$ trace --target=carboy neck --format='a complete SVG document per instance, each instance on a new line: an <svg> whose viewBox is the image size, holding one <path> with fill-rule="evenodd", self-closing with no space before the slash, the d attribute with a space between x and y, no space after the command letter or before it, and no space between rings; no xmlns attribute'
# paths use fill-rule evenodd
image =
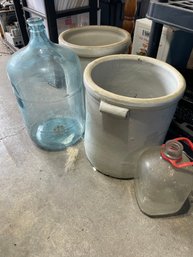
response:
<svg viewBox="0 0 193 257"><path fill-rule="evenodd" d="M33 17L35 18L31 18L27 19L27 23L29 27L30 35L30 39L29 44L32 45L36 45L38 46L42 44L51 43L51 42L48 38L45 31L45 27L43 21L43 19L38 17Z"/></svg>

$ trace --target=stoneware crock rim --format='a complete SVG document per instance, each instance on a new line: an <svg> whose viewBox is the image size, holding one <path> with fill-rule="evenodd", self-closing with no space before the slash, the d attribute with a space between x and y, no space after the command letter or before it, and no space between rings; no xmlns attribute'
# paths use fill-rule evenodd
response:
<svg viewBox="0 0 193 257"><path fill-rule="evenodd" d="M87 25L89 26L85 26L73 28L68 29L59 34L59 43L72 49L80 56L83 57L100 57L106 55L115 53L119 53L121 47L127 46L128 48L131 43L131 36L129 32L121 28L112 26L102 25ZM101 45L99 46L93 45L80 45L69 43L69 42L65 40L65 37L76 32L87 31L91 31L89 30L94 31L92 30L97 30L100 32L106 31L110 31L115 33L115 36L118 32L122 37L122 38L123 39L113 43Z"/></svg>
<svg viewBox="0 0 193 257"><path fill-rule="evenodd" d="M134 55L122 54L115 54L117 55L112 55L99 58L95 60L88 64L84 72L84 85L88 93L98 100L103 100L112 104L115 104L120 106L124 106L128 107L129 106L137 109L146 108L159 107L163 106L164 108L169 105L171 105L175 102L178 102L183 95L185 90L186 84L184 77L175 68L168 64L164 62L150 57ZM92 70L98 65L103 62L114 60L118 59L125 60L125 59L129 60L149 63L154 65L159 66L168 71L174 76L177 82L177 90L165 96L158 97L152 98L135 98L118 95L103 89L96 84L92 79Z"/></svg>

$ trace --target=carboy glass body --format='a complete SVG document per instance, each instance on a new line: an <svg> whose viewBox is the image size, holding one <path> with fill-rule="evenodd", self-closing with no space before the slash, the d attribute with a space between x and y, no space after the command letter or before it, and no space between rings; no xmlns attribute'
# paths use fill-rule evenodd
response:
<svg viewBox="0 0 193 257"><path fill-rule="evenodd" d="M40 147L47 150L61 150L77 142L82 137L84 130L84 99L80 64L77 56L69 49L53 43L47 38L42 18L29 18L28 22L30 33L30 40L28 45L15 53L10 60L7 67L8 76L10 80L27 128L31 139Z"/></svg>
<svg viewBox="0 0 193 257"><path fill-rule="evenodd" d="M190 193L193 188L193 168L192 166L181 168L176 168L170 163L161 156L161 146L155 146L145 150L140 157L138 164L138 168L135 183L135 189L137 201L139 206L142 211L148 215L152 216L156 216L174 214L178 212L184 204ZM172 160L179 160L178 163L185 163L189 162L188 157L182 152L183 148L182 143L172 140L165 143L163 151L166 156Z"/></svg>

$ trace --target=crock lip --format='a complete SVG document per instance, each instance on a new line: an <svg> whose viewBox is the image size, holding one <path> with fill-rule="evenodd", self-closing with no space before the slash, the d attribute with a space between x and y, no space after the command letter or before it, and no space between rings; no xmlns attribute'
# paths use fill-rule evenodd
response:
<svg viewBox="0 0 193 257"><path fill-rule="evenodd" d="M67 46L77 52L79 56L88 57L92 57L90 56L91 54L94 58L95 56L95 52L100 50L101 51L105 51L111 53L111 51L121 47L122 46L128 45L128 47L131 43L131 37L130 33L123 29L118 27L102 25L88 25L90 26L85 26L73 28L68 29L59 34L59 42L64 45ZM123 39L114 43L112 43L104 45L97 46L93 45L94 46L88 45L78 45L70 43L64 40L65 36L75 32L88 31L93 30L93 29L101 31L105 31L109 30L116 33L119 32L119 35L123 35ZM103 56L102 52L100 56ZM83 51L83 52L81 55L81 51Z"/></svg>
<svg viewBox="0 0 193 257"><path fill-rule="evenodd" d="M103 100L121 106L129 107L127 106L133 107L137 109L144 108L159 107L169 105L174 102L178 102L182 96L185 90L186 84L184 77L172 66L162 61L149 57L136 55L120 54L115 54L117 55L112 55L99 58L89 63L85 69L83 77L84 81L84 85L87 91L94 97L99 100ZM158 97L152 98L136 98L128 97L112 93L98 86L92 79L91 75L92 71L95 67L101 63L105 62L113 60L141 61L159 66L166 70L171 72L176 79L177 84L178 88L176 91L165 96Z"/></svg>

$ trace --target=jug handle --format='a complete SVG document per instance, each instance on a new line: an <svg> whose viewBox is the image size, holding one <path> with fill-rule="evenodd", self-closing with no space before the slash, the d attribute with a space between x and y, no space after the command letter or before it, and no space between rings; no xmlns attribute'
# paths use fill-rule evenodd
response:
<svg viewBox="0 0 193 257"><path fill-rule="evenodd" d="M172 166L174 166L176 168L182 168L190 166L193 166L193 162L191 162L177 163L182 159L178 160L173 160L169 158L161 151L161 155L163 158L164 159L172 164ZM173 139L177 141L182 141L186 142L193 152L193 144L188 138L182 137L180 137L178 138Z"/></svg>
<svg viewBox="0 0 193 257"><path fill-rule="evenodd" d="M105 102L101 100L100 102L99 111L103 113L109 114L120 118L125 119L128 117L129 109L113 105Z"/></svg>

